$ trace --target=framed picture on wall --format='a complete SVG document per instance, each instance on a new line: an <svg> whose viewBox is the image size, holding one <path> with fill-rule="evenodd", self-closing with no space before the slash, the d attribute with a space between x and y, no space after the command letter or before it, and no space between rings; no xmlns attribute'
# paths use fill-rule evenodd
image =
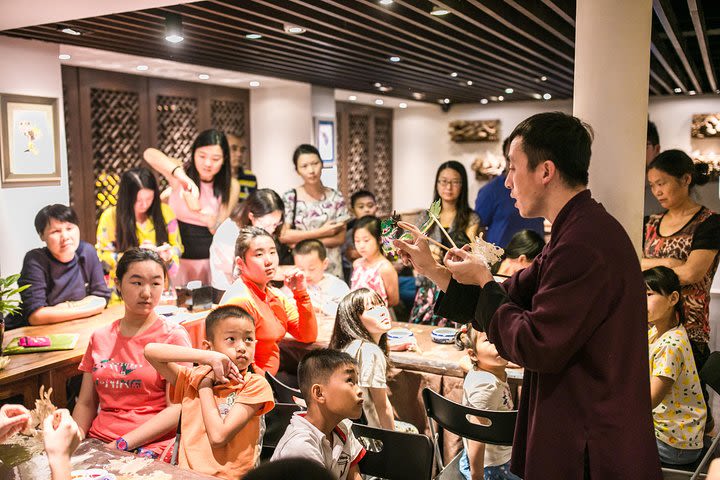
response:
<svg viewBox="0 0 720 480"><path fill-rule="evenodd" d="M57 98L54 98L0 94L0 160L1 179L3 186L59 185L61 177L60 168L60 147Z"/></svg>
<svg viewBox="0 0 720 480"><path fill-rule="evenodd" d="M315 122L316 144L323 164L323 168L333 168L335 161L335 134L334 119L328 118L316 118Z"/></svg>

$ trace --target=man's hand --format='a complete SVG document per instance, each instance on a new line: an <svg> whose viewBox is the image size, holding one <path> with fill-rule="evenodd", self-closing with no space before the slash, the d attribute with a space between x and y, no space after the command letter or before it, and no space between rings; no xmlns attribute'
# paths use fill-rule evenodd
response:
<svg viewBox="0 0 720 480"><path fill-rule="evenodd" d="M65 409L59 409L45 419L43 425L43 440L46 452L49 458L54 456L58 457L69 458L77 447L80 441L79 428L71 416L69 411Z"/></svg>
<svg viewBox="0 0 720 480"><path fill-rule="evenodd" d="M427 276L430 271L437 267L437 263L434 259L428 243L424 236L416 226L405 222L398 222L398 226L412 235L413 241L398 239L393 241L393 245L399 250L401 259L406 266L412 265L419 273Z"/></svg>
<svg viewBox="0 0 720 480"><path fill-rule="evenodd" d="M469 285L478 285L482 287L488 282L493 281L493 277L487 266L482 258L464 248L462 249L452 249L447 252L445 256L444 263L457 282Z"/></svg>

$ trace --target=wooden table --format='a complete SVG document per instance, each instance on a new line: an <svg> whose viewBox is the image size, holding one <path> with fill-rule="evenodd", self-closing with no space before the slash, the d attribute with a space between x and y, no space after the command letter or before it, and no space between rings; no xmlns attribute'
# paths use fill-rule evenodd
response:
<svg viewBox="0 0 720 480"><path fill-rule="evenodd" d="M20 445L13 442L18 437L14 437L5 444L0 445L0 460L4 460L0 470L1 478L11 480L50 480L49 466L45 455L22 454ZM122 475L120 471L110 468L110 461L136 456L130 453L105 448L102 442L96 439L85 439L71 457L72 470L100 468L114 474L119 478L137 478L136 476ZM138 471L137 475L147 475L158 471L170 475L173 480L204 480L213 478L182 468L158 461L154 461ZM7 462L9 456L15 461Z"/></svg>
<svg viewBox="0 0 720 480"><path fill-rule="evenodd" d="M78 366L87 348L91 334L96 330L124 316L124 304L110 306L99 314L91 317L49 325L23 327L5 332L4 347L14 338L20 336L38 336L63 333L78 333L79 338L75 348L71 350L10 355L11 360L7 367L0 372L0 402L16 395L22 395L26 407L33 408L41 385L53 389L52 402L59 407L65 407L67 397L66 384L67 380L79 374ZM205 334L204 321L209 311L182 314L187 321L181 323L188 331L193 346L199 347Z"/></svg>

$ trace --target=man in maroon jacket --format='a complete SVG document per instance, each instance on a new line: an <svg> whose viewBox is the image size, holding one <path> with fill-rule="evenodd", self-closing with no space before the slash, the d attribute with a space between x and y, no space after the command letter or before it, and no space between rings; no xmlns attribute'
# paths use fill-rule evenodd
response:
<svg viewBox="0 0 720 480"><path fill-rule="evenodd" d="M653 430L650 401L645 286L634 247L621 225L593 198L587 188L592 137L590 128L575 117L556 112L535 115L522 122L511 135L509 171L506 183L523 217L546 217L553 225L550 241L530 267L514 275L502 285L496 283L480 257L465 250L451 250L445 257L445 267L434 263L424 240L395 243L419 271L434 280L445 293L436 302L436 312L446 318L462 320L472 318L474 327L486 331L502 356L524 367L525 372L510 469L524 479L661 479L659 460Z"/></svg>

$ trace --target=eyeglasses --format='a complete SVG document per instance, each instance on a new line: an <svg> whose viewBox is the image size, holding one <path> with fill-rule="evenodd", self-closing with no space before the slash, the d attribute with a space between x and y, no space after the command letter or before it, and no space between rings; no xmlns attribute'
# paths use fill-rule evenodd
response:
<svg viewBox="0 0 720 480"><path fill-rule="evenodd" d="M462 185L462 181L460 180L455 180L449 181L442 179L437 181L437 185L441 187L445 187L449 186L454 188Z"/></svg>

